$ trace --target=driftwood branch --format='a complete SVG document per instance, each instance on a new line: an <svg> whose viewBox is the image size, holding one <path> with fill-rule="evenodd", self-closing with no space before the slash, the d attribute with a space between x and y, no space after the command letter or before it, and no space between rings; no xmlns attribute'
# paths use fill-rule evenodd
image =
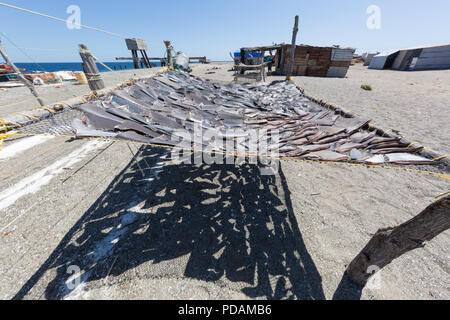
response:
<svg viewBox="0 0 450 320"><path fill-rule="evenodd" d="M387 229L379 230L362 251L351 263L345 273L351 280L360 285L365 286L372 275L368 272L375 269L380 270L397 258L406 253L415 249L424 247L426 242L431 240L446 230L450 228L450 195L431 205L416 217L397 227Z"/></svg>

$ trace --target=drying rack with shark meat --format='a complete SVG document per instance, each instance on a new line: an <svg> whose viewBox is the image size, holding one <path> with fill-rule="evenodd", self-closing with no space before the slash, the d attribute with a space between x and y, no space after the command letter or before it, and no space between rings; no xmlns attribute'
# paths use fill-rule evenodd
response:
<svg viewBox="0 0 450 320"><path fill-rule="evenodd" d="M305 97L295 85L289 82L283 82L244 84L214 82L177 71L168 71L154 77L140 80L128 87L116 89L104 97L81 105L73 109L78 112L78 116L72 119L69 130L78 137L94 137L115 140L133 141L139 143L207 150L214 152L226 152L225 146L213 138L202 137L199 144L195 136L195 126L215 132L218 137L241 143L245 155L251 154L252 149L248 142L242 145L242 139L249 139L250 130L279 131L279 140L274 144L268 146L269 150L277 150L278 157L339 162L354 162L368 164L431 165L437 162L416 154L423 148L403 143L400 134L395 137L383 137L375 131L368 131L370 121L345 117L325 109ZM185 141L186 135L192 138Z"/></svg>

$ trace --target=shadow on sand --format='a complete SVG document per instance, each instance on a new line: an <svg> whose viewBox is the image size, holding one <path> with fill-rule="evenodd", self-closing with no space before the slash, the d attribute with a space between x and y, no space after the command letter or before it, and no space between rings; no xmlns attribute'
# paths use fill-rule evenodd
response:
<svg viewBox="0 0 450 320"><path fill-rule="evenodd" d="M219 280L240 283L240 291L252 298L261 297L271 299L325 299L320 275L303 241L298 222L294 215L285 177L281 167L278 175L266 176L261 175L259 166L247 164L239 165L170 165L162 167L160 161L166 151L153 148L142 147L126 168L118 175L101 196L71 229L47 260L16 295L15 299L25 299L38 283L45 288L45 299L62 299L73 291L65 284L69 277L68 266L75 265L81 267L82 281L87 283L110 276L118 276L145 263L154 265L188 255L188 261L182 268L185 277L212 282ZM150 180L160 171L155 181Z"/></svg>

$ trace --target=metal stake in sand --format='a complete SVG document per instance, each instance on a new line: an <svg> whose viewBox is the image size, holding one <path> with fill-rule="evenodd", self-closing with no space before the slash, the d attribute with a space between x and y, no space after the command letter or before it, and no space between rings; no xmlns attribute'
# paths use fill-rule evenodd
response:
<svg viewBox="0 0 450 320"><path fill-rule="evenodd" d="M293 67L294 59L295 55L296 43L297 34L299 30L298 28L299 22L299 16L296 16L295 19L295 23L293 32L292 45L290 55L290 60L288 72L286 80L289 81L293 80L292 79Z"/></svg>
<svg viewBox="0 0 450 320"><path fill-rule="evenodd" d="M0 42L0 53L3 57L5 61L13 70L18 79L27 86L33 95L34 95L41 106L44 106L45 104L41 98L39 96L34 86L31 82L26 79L20 71L14 64L10 59L3 48L1 44L1 39Z"/></svg>

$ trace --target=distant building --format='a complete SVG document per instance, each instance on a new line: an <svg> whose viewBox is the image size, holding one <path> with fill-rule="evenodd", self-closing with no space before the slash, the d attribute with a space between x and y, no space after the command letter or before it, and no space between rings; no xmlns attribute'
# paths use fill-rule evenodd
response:
<svg viewBox="0 0 450 320"><path fill-rule="evenodd" d="M381 69L406 70L414 71L425 70L450 69L450 45L442 45L444 46L423 47L419 47L399 50L382 53L372 58L369 68L372 69Z"/></svg>

